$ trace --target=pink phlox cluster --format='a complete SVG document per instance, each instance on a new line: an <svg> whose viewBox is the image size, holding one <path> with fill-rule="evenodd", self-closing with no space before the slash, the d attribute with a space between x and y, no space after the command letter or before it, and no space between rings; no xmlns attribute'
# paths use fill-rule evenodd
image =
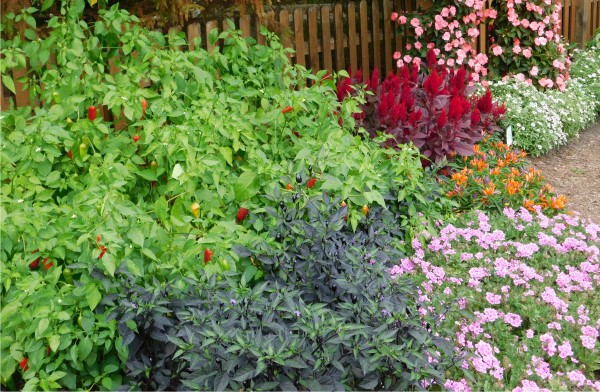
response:
<svg viewBox="0 0 600 392"><path fill-rule="evenodd" d="M513 392L552 392L548 389L539 387L536 382L528 380L522 380L521 383L522 387L517 387L513 389Z"/></svg>
<svg viewBox="0 0 600 392"><path fill-rule="evenodd" d="M550 287L546 287L544 291L540 294L543 301L551 305L558 311L561 313L566 313L568 310L568 304L557 296L556 291Z"/></svg>
<svg viewBox="0 0 600 392"><path fill-rule="evenodd" d="M445 388L450 391L459 392L471 392L471 389L468 384L467 380L463 379L462 379L458 381L448 380L445 382L444 387Z"/></svg>
<svg viewBox="0 0 600 392"><path fill-rule="evenodd" d="M535 374L542 379L548 379L552 378L552 372L549 363L545 361L540 357L533 355L532 358L532 364L534 367Z"/></svg>
<svg viewBox="0 0 600 392"><path fill-rule="evenodd" d="M553 337L550 333L545 333L540 336L540 340L542 344L542 348L549 356L553 356L556 354L557 350L557 345Z"/></svg>
<svg viewBox="0 0 600 392"><path fill-rule="evenodd" d="M559 356L560 358L565 359L569 357L574 355L571 344L568 340L567 340L562 343L562 344L558 346Z"/></svg>
<svg viewBox="0 0 600 392"><path fill-rule="evenodd" d="M522 318L518 315L514 313L506 313L504 316L504 322L514 327L520 327L522 323Z"/></svg>
<svg viewBox="0 0 600 392"><path fill-rule="evenodd" d="M502 380L504 371L499 360L498 360L494 354L497 351L488 343L481 340L474 345L475 349L474 356L470 360L472 365L478 373L488 373L498 380Z"/></svg>
<svg viewBox="0 0 600 392"><path fill-rule="evenodd" d="M584 347L591 350L595 349L596 342L598 338L598 334L599 334L597 329L591 326L586 325L581 328L582 335L580 336L582 343Z"/></svg>

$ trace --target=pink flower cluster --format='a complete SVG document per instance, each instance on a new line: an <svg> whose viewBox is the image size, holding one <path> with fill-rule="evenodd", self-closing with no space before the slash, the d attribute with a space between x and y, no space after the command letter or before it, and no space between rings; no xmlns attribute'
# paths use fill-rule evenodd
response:
<svg viewBox="0 0 600 392"><path fill-rule="evenodd" d="M439 234L411 240L414 256L403 259L389 271L393 275L412 274L421 284L422 289L420 293L425 313L453 304L458 308L473 311L474 318L466 318L449 312L443 321L447 327L455 330L454 343L468 357L461 366L476 371L497 389L512 388L516 391L547 390L558 385L563 389L583 388L600 389L600 382L594 380L594 374L581 371L600 359L600 351L597 344L600 333L600 313L594 303L576 303L581 298L591 298L600 286L600 226L580 220L577 216L561 215L551 218L543 215L539 209L532 213L524 209L516 211L506 207L502 220L504 231L494 227L499 224L482 212L477 213L477 219L459 227L452 224L440 225ZM456 377L444 384L447 390L466 391L482 389L480 384L474 385L462 378L457 370ZM514 367L515 361L524 361L524 366ZM582 293L582 297L571 297L572 292ZM520 371L520 378L515 378L515 371ZM510 380L504 375L511 370Z"/></svg>
<svg viewBox="0 0 600 392"><path fill-rule="evenodd" d="M459 67L464 64L473 74L473 81L478 81L490 73L508 78L512 75L518 79L529 84L537 83L540 87L564 89L570 63L564 43L559 31L561 4L560 0L507 0L491 5L487 0L437 0L431 8L421 13L393 13L390 18L404 28L408 41L403 52L395 52L398 68L408 63L421 64L426 54L426 50L433 48L440 64L450 67ZM487 25L489 53L478 53L477 42L481 34L481 25ZM527 67L528 72L513 72L513 69Z"/></svg>

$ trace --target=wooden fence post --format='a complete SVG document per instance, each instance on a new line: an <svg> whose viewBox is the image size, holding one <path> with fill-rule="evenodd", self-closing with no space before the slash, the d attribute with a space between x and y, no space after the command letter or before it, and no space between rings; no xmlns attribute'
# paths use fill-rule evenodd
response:
<svg viewBox="0 0 600 392"><path fill-rule="evenodd" d="M590 36L588 23L590 23L591 19L591 0L577 0L576 14L575 33L575 41L582 45L588 40Z"/></svg>

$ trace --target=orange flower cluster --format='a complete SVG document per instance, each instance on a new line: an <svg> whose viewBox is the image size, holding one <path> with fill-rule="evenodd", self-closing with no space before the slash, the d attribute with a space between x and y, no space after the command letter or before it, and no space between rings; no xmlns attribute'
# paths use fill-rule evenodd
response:
<svg viewBox="0 0 600 392"><path fill-rule="evenodd" d="M553 213L564 210L566 205L566 197L562 195L553 195L551 185L544 183L543 178L539 170L528 166L523 159L527 154L523 151L516 150L501 141L490 141L488 137L480 144L474 146L474 156L465 158L461 161L456 161L442 172L447 178L443 183L448 189L445 195L457 201L462 209L482 208L484 206L501 210L507 205L517 209L522 206L532 212L538 205L544 211Z"/></svg>

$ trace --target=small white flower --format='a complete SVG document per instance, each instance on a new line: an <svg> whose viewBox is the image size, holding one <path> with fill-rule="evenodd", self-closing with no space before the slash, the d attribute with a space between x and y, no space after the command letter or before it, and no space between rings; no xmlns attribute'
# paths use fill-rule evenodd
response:
<svg viewBox="0 0 600 392"><path fill-rule="evenodd" d="M21 203L25 200L22 199L19 199L18 198L17 203Z"/></svg>
<svg viewBox="0 0 600 392"><path fill-rule="evenodd" d="M42 150L41 147L37 147L39 148L35 148L37 149L34 151L39 152Z"/></svg>
<svg viewBox="0 0 600 392"><path fill-rule="evenodd" d="M70 217L73 219L77 218L77 216L78 215L74 214Z"/></svg>

